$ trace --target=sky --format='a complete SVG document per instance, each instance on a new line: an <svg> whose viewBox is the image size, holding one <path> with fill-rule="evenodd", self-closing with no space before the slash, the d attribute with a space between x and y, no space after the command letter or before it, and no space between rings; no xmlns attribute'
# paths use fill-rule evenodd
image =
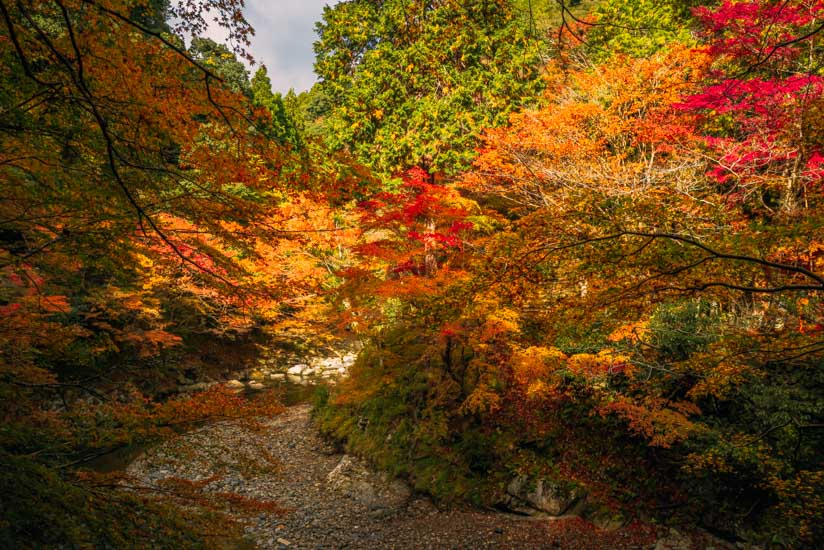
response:
<svg viewBox="0 0 824 550"><path fill-rule="evenodd" d="M320 21L324 5L336 4L336 0L246 0L245 17L255 30L249 50L257 62L266 66L275 92L286 93L291 87L298 93L309 89L317 80L312 68L314 59L312 44L317 38L314 28L315 22ZM220 28L210 30L207 35L217 41L224 42L226 35Z"/></svg>

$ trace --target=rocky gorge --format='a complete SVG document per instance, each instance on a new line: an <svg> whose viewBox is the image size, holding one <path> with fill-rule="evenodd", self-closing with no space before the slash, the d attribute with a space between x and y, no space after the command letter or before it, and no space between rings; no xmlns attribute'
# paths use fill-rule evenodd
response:
<svg viewBox="0 0 824 550"><path fill-rule="evenodd" d="M264 421L265 432L250 430L235 422L215 423L146 452L128 467L127 472L145 485L152 486L170 478L198 481L212 479L202 489L208 492L232 492L247 498L274 499L284 510L235 518L243 524L248 542L260 548L591 548L594 532L600 547L633 548L651 548L655 546L655 532L649 528L594 531L583 537L584 525L571 516L554 522L536 520L526 516L466 508L440 509L423 496L413 494L405 484L373 470L359 459L342 453L319 436L312 428L309 405L289 407L284 414Z"/></svg>
<svg viewBox="0 0 824 550"><path fill-rule="evenodd" d="M242 547L269 548L630 548L664 550L687 550L691 548L733 548L705 533L684 533L664 527L593 516L584 494L570 493L543 480L513 479L506 491L512 498L506 511L457 506L441 508L424 495L415 494L405 482L378 471L322 437L313 424L310 405L304 402L317 384L335 384L355 361L355 352L351 350L331 356L311 358L303 362L263 364L223 383L237 391L256 392L301 388L308 390L290 397L294 403L276 417L259 419L258 426L236 420L211 423L142 453L126 469L127 474L142 486L160 488L167 480L184 480L198 483L204 493L231 493L246 498L276 502L278 510L250 514L234 513L233 519L241 524L246 537Z"/></svg>

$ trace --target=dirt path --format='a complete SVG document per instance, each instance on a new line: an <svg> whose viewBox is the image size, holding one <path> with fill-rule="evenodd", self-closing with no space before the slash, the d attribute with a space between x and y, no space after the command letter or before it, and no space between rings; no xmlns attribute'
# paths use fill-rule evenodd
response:
<svg viewBox="0 0 824 550"><path fill-rule="evenodd" d="M207 490L233 492L249 497L275 501L287 510L281 514L264 513L244 520L248 536L260 548L515 548L655 548L655 536L651 529L626 528L609 532L595 530L578 519L537 520L506 514L468 509L438 510L425 498L411 495L405 485L370 470L359 461L338 453L318 436L310 421L308 404L293 407L254 430L234 421L207 426L148 452L130 466L127 471L148 483L170 477L200 480L219 474L218 478L207 485Z"/></svg>

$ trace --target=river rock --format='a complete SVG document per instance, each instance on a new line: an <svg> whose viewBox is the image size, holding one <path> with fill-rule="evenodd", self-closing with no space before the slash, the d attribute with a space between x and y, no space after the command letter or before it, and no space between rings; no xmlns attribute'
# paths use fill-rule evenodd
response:
<svg viewBox="0 0 824 550"><path fill-rule="evenodd" d="M304 364L295 364L287 370L287 374L292 375L297 375L299 376L303 374L304 370L309 369L308 365Z"/></svg>
<svg viewBox="0 0 824 550"><path fill-rule="evenodd" d="M260 390L264 389L265 385L258 381L252 381L248 383L248 387L251 389L256 390Z"/></svg>
<svg viewBox="0 0 824 550"><path fill-rule="evenodd" d="M236 379L232 379L232 380L227 381L225 385L229 388L232 389L240 389L244 387L244 384L240 381Z"/></svg>
<svg viewBox="0 0 824 550"><path fill-rule="evenodd" d="M282 373L272 373L274 374L270 374L270 379L275 380L284 379L286 376L286 374Z"/></svg>
<svg viewBox="0 0 824 550"><path fill-rule="evenodd" d="M361 460L349 455L344 455L338 464L327 476L327 483L335 490L341 492L358 502L367 506L374 511L386 511L400 509L410 498L411 492L408 486L399 480L390 478L387 474L373 471Z"/></svg>
<svg viewBox="0 0 824 550"><path fill-rule="evenodd" d="M568 511L575 502L585 496L584 492L576 488L568 489L548 479L531 480L525 476L518 476L510 482L507 488L507 493L513 498L509 504L513 510L525 513L532 513L536 511L543 512L553 516L559 516Z"/></svg>
<svg viewBox="0 0 824 550"><path fill-rule="evenodd" d="M252 380L261 380L265 379L265 373L261 370L254 370L249 374L249 378Z"/></svg>
<svg viewBox="0 0 824 550"><path fill-rule="evenodd" d="M691 550L693 547L692 541L690 537L673 528L670 528L667 534L657 540L654 550Z"/></svg>
<svg viewBox="0 0 824 550"><path fill-rule="evenodd" d="M289 382L300 385L306 385L309 383L308 380L298 375L288 374L287 373L286 377Z"/></svg>
<svg viewBox="0 0 824 550"><path fill-rule="evenodd" d="M609 531L614 531L619 529L629 523L630 519L622 514L602 506L587 506L586 499L581 499L566 512L572 514L580 515L585 518L588 522L602 530Z"/></svg>
<svg viewBox="0 0 824 550"><path fill-rule="evenodd" d="M182 393L195 392L204 391L210 388L216 384L215 382L201 382L182 386L178 389Z"/></svg>

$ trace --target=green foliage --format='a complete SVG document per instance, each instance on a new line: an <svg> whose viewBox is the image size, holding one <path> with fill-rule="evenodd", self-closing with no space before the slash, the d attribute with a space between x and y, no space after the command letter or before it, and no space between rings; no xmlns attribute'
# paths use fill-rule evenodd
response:
<svg viewBox="0 0 824 550"><path fill-rule="evenodd" d="M460 500L471 496L478 498L484 493L476 489L481 486L494 487L500 473L491 468L492 458L489 445L482 444L483 436L477 431L479 427L461 418L457 411L462 395L460 387L449 375L437 348L423 331L405 329L388 330L377 345L363 351L352 371L352 381L346 383L359 392L357 396L348 394L346 389L317 404L314 413L322 430L344 443L349 450L368 457L378 465L396 475L407 477L415 488L447 501ZM360 399L365 392L370 398Z"/></svg>
<svg viewBox="0 0 824 550"><path fill-rule="evenodd" d="M587 47L590 56L597 61L602 61L614 55L628 55L634 57L647 57L667 47L675 41L687 44L695 43L690 31L692 19L690 8L698 4L694 0L671 0L662 1L648 0L633 0L628 2L620 0L606 0L599 3L594 12L596 18L595 25L588 30L586 35Z"/></svg>
<svg viewBox="0 0 824 550"><path fill-rule="evenodd" d="M315 143L321 143L327 134L326 125L331 106L329 101L320 84L315 84L310 90L296 94L290 91L284 99L285 105L295 123L299 133L308 141Z"/></svg>
<svg viewBox="0 0 824 550"><path fill-rule="evenodd" d="M224 84L232 91L239 92L248 97L252 96L252 90L249 83L249 74L247 69L231 50L224 45L220 44L209 38L194 37L190 45L189 50L193 58L202 62L224 80Z"/></svg>
<svg viewBox="0 0 824 550"><path fill-rule="evenodd" d="M281 144L288 145L295 149L300 148L302 143L293 113L288 111L284 99L280 93L273 93L271 89L271 83L265 67L261 67L256 72L251 81L251 91L253 103L257 106L264 107L268 112L271 118L270 122L263 130L267 136ZM290 92L289 102L294 103L294 94Z"/></svg>
<svg viewBox="0 0 824 550"><path fill-rule="evenodd" d="M359 161L386 176L416 165L435 172L455 173L469 165L482 128L504 124L510 112L533 101L542 87L540 76L540 44L514 16L507 0L411 3L395 0L378 3L362 0L350 0L325 9L322 23L318 24L319 41L315 44L316 58L315 69L321 79L320 87L331 105L326 127L328 143L335 149L348 148Z"/></svg>
<svg viewBox="0 0 824 550"><path fill-rule="evenodd" d="M150 0L141 4L134 6L131 13L131 18L153 32L165 33L168 35L172 35L172 30L168 22L170 18L170 0Z"/></svg>
<svg viewBox="0 0 824 550"><path fill-rule="evenodd" d="M797 543L799 527L807 539L818 540L823 534L818 527L824 510L822 503L815 495L820 489L820 451L824 443L820 422L824 415L822 360L818 358L787 363L776 362L743 383L736 394L704 405L710 413L702 421L708 429L704 435L688 442L685 451L692 454L681 475L702 507L708 511L705 521L715 528L729 528L729 516L746 518L746 527L741 527L750 537L763 537L765 532L790 545Z"/></svg>
<svg viewBox="0 0 824 550"><path fill-rule="evenodd" d="M557 36L558 29L563 23L574 24L574 18L584 19L600 4L602 0L565 0L563 4L566 11L563 18L560 2L556 0L513 0L513 12L530 28L531 32L540 36Z"/></svg>
<svg viewBox="0 0 824 550"><path fill-rule="evenodd" d="M117 479L94 482L82 481L69 472L60 472L23 458L0 453L0 487L3 497L0 507L0 548L91 547L126 548L156 547L197 548L217 548L241 535L237 527L229 524L213 514L184 509L159 500L123 490L113 492L108 485ZM218 523L226 530L215 539L209 535Z"/></svg>
<svg viewBox="0 0 824 550"><path fill-rule="evenodd" d="M709 345L720 338L721 320L718 311L718 304L713 304L705 300L692 300L687 301L659 304L650 318L649 324L650 338L650 344L654 346L667 362L687 359L693 353L706 350Z"/></svg>

